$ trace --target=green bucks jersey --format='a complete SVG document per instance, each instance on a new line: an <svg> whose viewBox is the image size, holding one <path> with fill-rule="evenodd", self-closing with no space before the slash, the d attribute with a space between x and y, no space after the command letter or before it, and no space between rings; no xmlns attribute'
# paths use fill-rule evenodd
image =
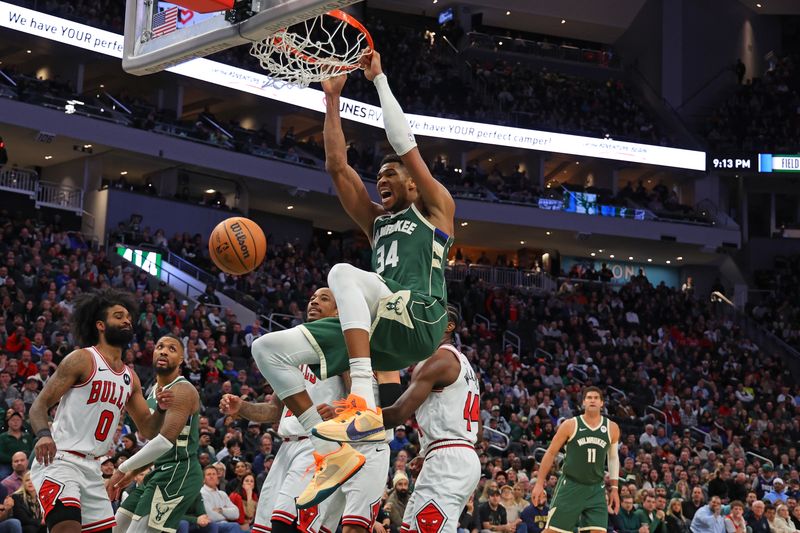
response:
<svg viewBox="0 0 800 533"><path fill-rule="evenodd" d="M444 272L449 249L453 242L453 238L432 225L418 210L413 203L409 208L397 213L378 216L373 223L372 260L372 269L383 278L393 280L406 289L433 297L443 302L447 300L446 286Z"/></svg>
<svg viewBox="0 0 800 533"><path fill-rule="evenodd" d="M162 455L154 463L156 467L167 464L183 461L197 460L199 441L199 411L189 417L179 435L173 448ZM147 399L147 403L151 410L155 410L157 405L154 387ZM165 390L172 388L175 384L183 382L189 383L184 377L180 376L172 382L164 387Z"/></svg>
<svg viewBox="0 0 800 533"><path fill-rule="evenodd" d="M607 454L611 441L610 421L603 416L598 427L592 428L587 425L582 416L575 417L576 423L575 432L565 445L565 456L561 471L567 478L583 484L590 484L603 483L605 474L605 463Z"/></svg>

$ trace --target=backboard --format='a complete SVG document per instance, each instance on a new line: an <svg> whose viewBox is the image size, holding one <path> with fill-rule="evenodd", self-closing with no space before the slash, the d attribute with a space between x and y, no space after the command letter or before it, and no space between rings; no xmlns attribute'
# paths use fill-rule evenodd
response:
<svg viewBox="0 0 800 533"><path fill-rule="evenodd" d="M188 60L267 38L278 30L318 15L356 3L361 0L175 0L171 3L159 0L126 0L125 31L122 66L125 71L137 75L152 74ZM201 13L182 6L189 6L197 8L202 4L208 6L208 13ZM227 5L233 5L233 9L216 11Z"/></svg>

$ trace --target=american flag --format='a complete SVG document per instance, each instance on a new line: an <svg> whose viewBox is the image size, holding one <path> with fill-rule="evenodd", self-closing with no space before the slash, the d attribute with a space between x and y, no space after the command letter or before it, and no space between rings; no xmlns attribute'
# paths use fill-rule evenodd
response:
<svg viewBox="0 0 800 533"><path fill-rule="evenodd" d="M154 15L152 21L152 31L153 37L159 37L170 33L176 30L178 21L179 11L178 7L171 7Z"/></svg>

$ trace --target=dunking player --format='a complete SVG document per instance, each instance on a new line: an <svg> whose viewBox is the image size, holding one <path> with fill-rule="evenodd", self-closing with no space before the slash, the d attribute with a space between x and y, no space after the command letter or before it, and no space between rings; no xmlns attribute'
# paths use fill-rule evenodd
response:
<svg viewBox="0 0 800 533"><path fill-rule="evenodd" d="M154 531L175 532L182 518L191 507L203 484L203 474L198 461L200 399L197 390L182 374L182 364L184 360L184 348L181 339L172 335L165 335L158 340L155 348L153 364L156 375L156 385L146 401L151 410L158 410L156 392L170 391L168 407L159 436L149 442L137 453L120 465L118 471L124 475L114 486L118 489L124 488L144 469L154 462L154 468L123 502L116 514L117 525L113 533Z"/></svg>
<svg viewBox="0 0 800 533"><path fill-rule="evenodd" d="M580 530L607 530L609 510L614 515L619 511L620 502L618 488L619 470L618 445L620 432L618 425L600 414L604 403L602 391L591 385L583 390L583 402L584 414L564 421L559 427L540 464L539 474L531 496L532 503L539 506L545 502L544 484L552 467L556 454L565 446L565 457L562 469L562 475L557 484L552 500L544 533L572 533L577 526ZM604 478L605 473L604 462L608 457L608 472L611 483L611 493L606 505Z"/></svg>
<svg viewBox="0 0 800 533"><path fill-rule="evenodd" d="M441 346L432 356L415 367L409 387L395 404L383 409L383 422L390 426L401 424L415 412L419 428L421 449L420 458L424 458L424 464L405 510L401 532L455 533L459 518L469 497L474 491L479 481L481 468L474 446L477 441L480 429L480 394L478 382L469 361L452 344L452 333L459 322L458 309L448 304L448 324Z"/></svg>
<svg viewBox="0 0 800 533"><path fill-rule="evenodd" d="M407 122L382 73L379 53L373 52L364 58L365 76L375 83L380 97L388 139L397 154L385 157L378 174L380 205L372 202L360 177L347 163L345 140L339 115L340 94L347 77L339 76L323 82L326 99L326 116L324 130L326 164L345 210L369 237L373 248L372 263L375 272L366 272L345 264L334 265L329 274L328 282L337 300L340 318L319 320L305 326L302 332L285 331L263 336L253 346L253 354L259 368L283 402L294 412L305 429L312 432L312 445L322 457L311 482L297 500L298 508L310 507L323 500L363 466L364 457L344 442L381 442L385 437L383 423L371 392L373 369L381 371L399 370L428 357L436 350L447 324L444 269L453 234L455 203L447 190L433 178L419 152ZM324 378L350 369L352 381L351 407L323 424L303 386L301 364L311 364ZM340 358L343 336L349 357Z"/></svg>
<svg viewBox="0 0 800 533"><path fill-rule="evenodd" d="M294 501L308 484L306 473L314 464L313 448L308 437L308 432L274 395L271 403L248 403L235 396L224 395L220 407L223 413L259 422L272 422L281 416L278 433L284 440L261 491L253 531L259 533L293 533L298 530L304 533L328 533L335 531L344 512L343 528L374 520L375 504L379 502L389 465L389 450L387 445L359 445L360 450L370 461L342 487L343 497L334 504L330 500L298 512ZM328 419L333 414L326 403L343 404L335 400L344 396L346 384L342 377L336 376L320 381L305 364L302 369L306 382L306 388L322 417ZM338 312L332 292L327 288L320 288L312 295L307 310L308 325L320 319L337 316ZM394 383L379 386L381 397L387 402L396 399ZM398 381L400 377L387 372L380 375L391 381Z"/></svg>
<svg viewBox="0 0 800 533"><path fill-rule="evenodd" d="M56 533L96 533L109 531L115 524L114 514L102 478L98 459L111 450L113 439L123 408L127 409L143 436L155 440L164 417L162 411L151 413L142 394L139 378L121 359L123 349L133 338L131 316L137 308L129 293L112 290L104 290L96 293L80 295L71 318L76 340L85 347L73 351L61 363L32 405L30 412L32 428L38 438L31 474L49 531ZM48 410L59 402L51 433L48 425Z"/></svg>

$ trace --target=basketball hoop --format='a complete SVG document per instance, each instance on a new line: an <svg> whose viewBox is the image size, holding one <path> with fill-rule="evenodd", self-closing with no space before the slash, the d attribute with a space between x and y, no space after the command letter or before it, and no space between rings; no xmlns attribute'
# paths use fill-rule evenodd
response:
<svg viewBox="0 0 800 533"><path fill-rule="evenodd" d="M359 61L367 49L373 49L373 41L367 29L357 20L341 10L334 10L325 14L311 18L293 26L280 30L267 39L253 43L250 53L259 60L261 67L268 71L273 79L292 85L306 87L313 82L319 82L357 69Z"/></svg>

